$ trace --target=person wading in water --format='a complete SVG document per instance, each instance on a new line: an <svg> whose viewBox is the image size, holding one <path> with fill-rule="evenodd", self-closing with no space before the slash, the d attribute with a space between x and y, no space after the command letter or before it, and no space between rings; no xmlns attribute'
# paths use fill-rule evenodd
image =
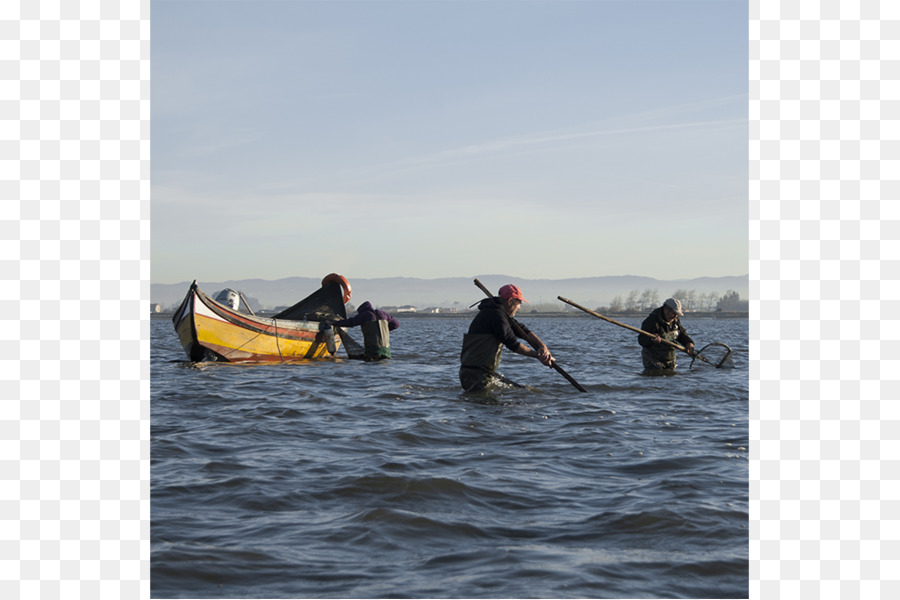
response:
<svg viewBox="0 0 900 600"><path fill-rule="evenodd" d="M548 367L552 365L553 357L541 339L526 327L513 319L525 299L520 289L516 285L508 284L500 288L498 297L486 298L478 304L478 313L471 323L468 331L464 336L460 358L462 363L459 372L460 382L465 391L469 392L481 390L489 386L501 384L522 387L497 373L503 345L520 355L536 358ZM533 348L523 345L514 331L513 322L523 334L522 336Z"/></svg>
<svg viewBox="0 0 900 600"><path fill-rule="evenodd" d="M663 305L653 310L643 322L640 329L654 335L652 338L642 334L638 335L638 341L642 348L642 360L646 371L674 371L676 367L676 355L675 348L662 342L663 339L681 344L689 355L693 355L694 343L681 323L679 318L683 313L680 301L673 298L668 298Z"/></svg>
<svg viewBox="0 0 900 600"><path fill-rule="evenodd" d="M373 361L391 358L390 347L390 337L389 332L398 328L399 324L396 318L384 311L375 309L367 300L359 308L356 316L342 320L332 322L331 325L338 327L349 327L360 326L363 334L365 351L364 360Z"/></svg>

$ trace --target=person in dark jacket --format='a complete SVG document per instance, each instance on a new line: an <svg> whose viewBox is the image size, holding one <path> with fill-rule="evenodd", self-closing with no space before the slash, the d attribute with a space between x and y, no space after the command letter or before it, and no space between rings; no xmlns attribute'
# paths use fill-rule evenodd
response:
<svg viewBox="0 0 900 600"><path fill-rule="evenodd" d="M683 314L680 300L670 298L665 301L663 305L653 310L643 322L640 329L656 336L652 337L639 333L638 341L642 348L642 358L645 369L649 371L673 371L676 367L676 349L661 340L676 342L684 347L689 355L693 354L694 343L679 319Z"/></svg>
<svg viewBox="0 0 900 600"><path fill-rule="evenodd" d="M462 387L468 392L481 390L489 386L500 384L519 386L497 372L501 359L502 346L522 355L535 358L547 366L551 366L553 358L546 346L535 334L513 319L523 301L527 302L518 286L510 284L500 288L498 297L486 298L478 304L478 311L463 339L459 377ZM521 338L526 340L532 347L531 349L517 340Z"/></svg>
<svg viewBox="0 0 900 600"><path fill-rule="evenodd" d="M399 328L399 321L385 311L375 309L368 300L358 307L356 316L342 320L334 321L332 325L338 327L349 327L360 326L364 338L365 360L370 361L391 358L390 347L390 337L389 332Z"/></svg>

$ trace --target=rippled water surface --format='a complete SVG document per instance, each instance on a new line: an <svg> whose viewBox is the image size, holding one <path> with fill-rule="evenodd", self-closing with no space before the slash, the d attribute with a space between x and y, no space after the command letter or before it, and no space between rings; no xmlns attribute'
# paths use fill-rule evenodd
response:
<svg viewBox="0 0 900 600"><path fill-rule="evenodd" d="M736 369L688 368L691 359L681 354L676 376L643 376L636 334L586 315L582 318L520 318L545 340L561 366L589 391L581 394L556 371L504 350L501 373L527 387L482 395L464 395L458 383L459 349L469 318L409 317L391 336L393 360L374 363L338 359L291 365L255 366L189 363L167 318L151 321L151 593L154 598L740 598L748 597L748 322L744 319L683 319L699 347L716 340L734 349ZM640 318L621 321L639 327Z"/></svg>

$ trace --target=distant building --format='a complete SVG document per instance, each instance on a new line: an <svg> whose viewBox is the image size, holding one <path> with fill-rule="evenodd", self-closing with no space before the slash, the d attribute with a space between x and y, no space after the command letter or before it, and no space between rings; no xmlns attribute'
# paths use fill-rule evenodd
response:
<svg viewBox="0 0 900 600"><path fill-rule="evenodd" d="M162 308L161 304L157 303L151 303L150 309L151 313L160 313L162 312Z"/></svg>
<svg viewBox="0 0 900 600"><path fill-rule="evenodd" d="M396 312L400 313L404 313L417 312L417 310L414 306L410 305L406 305L398 308Z"/></svg>

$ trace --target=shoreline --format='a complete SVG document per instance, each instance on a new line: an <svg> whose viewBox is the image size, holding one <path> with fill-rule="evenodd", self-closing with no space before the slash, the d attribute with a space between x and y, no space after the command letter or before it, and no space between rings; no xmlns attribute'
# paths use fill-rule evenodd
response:
<svg viewBox="0 0 900 600"><path fill-rule="evenodd" d="M396 319L416 318L473 318L477 311L431 313L421 312L390 312ZM534 318L577 318L594 319L598 318L583 312L565 311L567 312L548 312L520 313L515 317L519 320ZM681 319L686 320L698 318L713 319L749 319L749 312L693 312L685 314ZM650 313L636 312L626 313L608 313L603 315L614 319L631 318L644 318ZM151 313L151 319L172 318L175 312L161 312L159 313ZM260 316L269 317L272 315L256 313Z"/></svg>
<svg viewBox="0 0 900 600"><path fill-rule="evenodd" d="M532 318L578 318L597 319L594 316L580 311L523 313L520 311L516 316L517 320ZM424 318L428 317L445 318L455 318L466 317L471 318L475 316L476 311L467 311L452 313L433 313L413 312L391 313L395 318ZM697 312L695 313L686 313L682 320L694 318L732 319L749 319L749 312ZM605 313L604 315L614 319L629 318L645 318L648 313L639 312L619 313Z"/></svg>

